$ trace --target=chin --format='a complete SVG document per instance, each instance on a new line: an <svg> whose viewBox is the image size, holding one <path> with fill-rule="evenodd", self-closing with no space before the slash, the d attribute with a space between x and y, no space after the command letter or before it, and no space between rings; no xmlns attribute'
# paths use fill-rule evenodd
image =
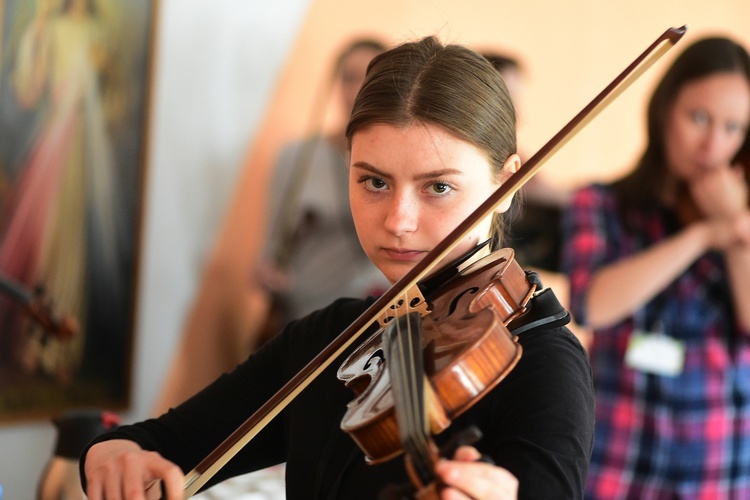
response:
<svg viewBox="0 0 750 500"><path fill-rule="evenodd" d="M389 285L393 285L398 282L398 280L402 278L404 274L404 273L397 274L390 272L392 273L384 273L384 275L389 283L391 284Z"/></svg>
<svg viewBox="0 0 750 500"><path fill-rule="evenodd" d="M389 266L385 269L381 268L380 269L382 273L391 285L395 284L399 280L411 269L411 266L404 268L400 268L396 266Z"/></svg>

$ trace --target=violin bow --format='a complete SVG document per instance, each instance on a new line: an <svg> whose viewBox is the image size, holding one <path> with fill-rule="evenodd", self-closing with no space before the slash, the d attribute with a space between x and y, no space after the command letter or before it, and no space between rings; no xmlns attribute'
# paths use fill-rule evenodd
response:
<svg viewBox="0 0 750 500"><path fill-rule="evenodd" d="M547 159L555 153L680 40L688 28L683 26L678 28L669 28L659 37L533 156L526 162L455 229L397 282L382 295L345 330L314 358L192 470L185 476L184 489L186 497L192 496L286 407L320 374L367 330L377 317L399 302L406 291L412 289L436 266L488 215L508 199L537 173Z"/></svg>

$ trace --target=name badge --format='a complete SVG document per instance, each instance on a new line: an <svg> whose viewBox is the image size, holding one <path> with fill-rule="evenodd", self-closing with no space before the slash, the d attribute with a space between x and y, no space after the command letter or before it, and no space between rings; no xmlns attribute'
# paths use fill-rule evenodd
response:
<svg viewBox="0 0 750 500"><path fill-rule="evenodd" d="M684 343L661 333L646 332L635 330L630 338L625 356L625 364L634 369L643 372L666 376L676 376L683 372L685 353Z"/></svg>

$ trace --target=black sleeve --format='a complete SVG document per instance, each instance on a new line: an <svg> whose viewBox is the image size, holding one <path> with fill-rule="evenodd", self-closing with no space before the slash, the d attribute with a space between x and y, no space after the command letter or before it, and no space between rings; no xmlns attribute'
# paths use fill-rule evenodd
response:
<svg viewBox="0 0 750 500"><path fill-rule="evenodd" d="M126 439L134 441L144 449L155 451L176 464L186 473L191 470L233 432L264 402L282 385L281 364L276 360L283 340L279 339L269 344L230 373L225 374L190 399L158 418L120 427L113 432L102 435L88 445L81 458L81 477L85 488L85 477L83 473L86 454L89 448L99 442L115 439ZM210 481L209 485L238 474L283 462L284 448L278 445L282 433L280 419L274 419L253 441L250 450L266 444L265 453L253 453L246 448L242 451L243 460L233 459ZM268 446L268 442L275 442L277 446Z"/></svg>
<svg viewBox="0 0 750 500"><path fill-rule="evenodd" d="M270 341L260 350L230 373L224 374L197 394L158 418L120 427L113 432L102 435L88 445L81 458L81 475L85 489L85 477L83 473L86 453L90 447L99 442L114 439L128 439L135 442L144 449L154 451L176 464L186 473L191 470L206 457L230 435L286 382L288 363L281 361L287 359L289 346L295 344L285 332ZM283 431L281 419L277 417L233 459L221 469L209 483L209 486L229 477L283 462L285 455Z"/></svg>
<svg viewBox="0 0 750 500"><path fill-rule="evenodd" d="M80 461L81 478L85 489L85 457L89 448L98 442L115 439L129 439L139 444L143 449L155 451L176 464L186 473L190 471L212 452L266 402L341 330L360 314L367 304L362 301L344 299L289 325L233 371L223 375L197 394L160 417L121 427L115 431L100 436L86 447ZM288 446L284 415L286 410L276 417L207 483L207 487L234 476L282 463L287 459Z"/></svg>
<svg viewBox="0 0 750 500"><path fill-rule="evenodd" d="M585 352L576 338L566 327L531 330L518 336L523 352L518 364L496 388L493 395L480 402L478 411L485 438L477 448L492 457L496 464L507 469L519 479L519 499L582 499L593 442L594 422L594 397L591 370Z"/></svg>

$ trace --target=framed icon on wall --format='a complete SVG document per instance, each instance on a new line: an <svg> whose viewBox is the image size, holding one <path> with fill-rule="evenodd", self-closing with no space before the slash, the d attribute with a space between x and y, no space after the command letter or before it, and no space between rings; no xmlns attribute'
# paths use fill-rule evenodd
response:
<svg viewBox="0 0 750 500"><path fill-rule="evenodd" d="M3 0L0 13L0 422L32 418L45 418L75 407L123 409L129 404L130 364L135 308L140 224L147 143L148 108L156 5L152 0Z"/></svg>

